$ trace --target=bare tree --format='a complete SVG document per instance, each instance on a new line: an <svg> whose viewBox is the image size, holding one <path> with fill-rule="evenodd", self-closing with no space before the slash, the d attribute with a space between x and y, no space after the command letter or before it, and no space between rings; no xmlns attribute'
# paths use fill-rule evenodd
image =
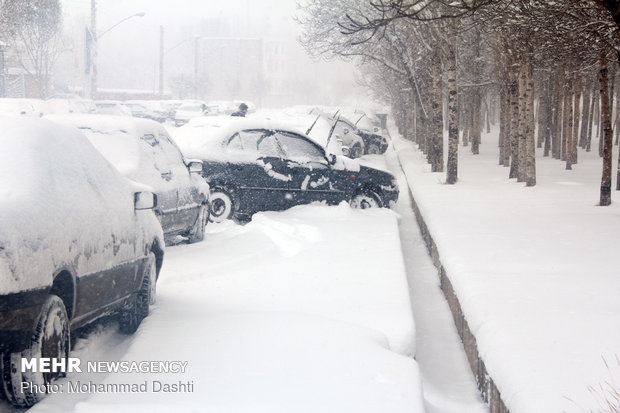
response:
<svg viewBox="0 0 620 413"><path fill-rule="evenodd" d="M46 98L50 93L52 70L56 60L62 50L62 44L60 38L60 33L62 26L62 19L61 6L59 0L0 0L0 36L16 54L19 62L23 69L34 78L40 98Z"/></svg>

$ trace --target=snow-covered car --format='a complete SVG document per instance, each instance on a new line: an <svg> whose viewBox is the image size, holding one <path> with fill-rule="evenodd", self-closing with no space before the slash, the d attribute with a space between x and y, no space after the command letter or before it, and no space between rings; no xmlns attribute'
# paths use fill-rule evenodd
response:
<svg viewBox="0 0 620 413"><path fill-rule="evenodd" d="M125 176L132 180L149 186L157 194L158 202L155 213L160 221L168 244L176 242L179 235L191 242L201 241L204 237L204 230L209 214L209 186L200 175L202 168L201 160L185 160L178 147L162 125L152 120L126 117L95 115L54 115L47 117L56 122L72 125L83 131L92 144Z"/></svg>
<svg viewBox="0 0 620 413"><path fill-rule="evenodd" d="M184 101L177 109L174 116L175 126L180 126L186 124L190 119L203 116L208 113L208 107L206 103L202 101Z"/></svg>
<svg viewBox="0 0 620 413"><path fill-rule="evenodd" d="M52 99L45 100L49 109L48 113L97 113L97 109L93 100L83 99L50 98Z"/></svg>
<svg viewBox="0 0 620 413"><path fill-rule="evenodd" d="M185 155L203 160L203 176L211 185L211 220L217 222L232 218L244 219L258 211L286 209L296 205L320 201L335 205L345 200L355 207L391 207L398 200L398 185L393 175L388 172L360 165L355 161L333 155L327 156L323 147L287 124L253 118L248 119L228 117L227 121L222 119L220 123L206 123L199 127L191 124L180 128L175 138Z"/></svg>
<svg viewBox="0 0 620 413"><path fill-rule="evenodd" d="M162 230L152 211L157 199L153 193L123 177L93 146L78 130L45 120L1 117L0 123L0 232L0 391L13 405L30 406L44 397L50 383L63 374L57 369L44 373L27 365L48 359L64 366L69 355L71 331L86 325L105 315L118 314L121 331L132 334L148 314L150 305L155 299L155 286L164 256L164 243Z"/></svg>
<svg viewBox="0 0 620 413"><path fill-rule="evenodd" d="M119 101L106 100L104 101L96 101L95 104L97 108L97 113L105 115L128 116L132 116L132 113L130 109Z"/></svg>
<svg viewBox="0 0 620 413"><path fill-rule="evenodd" d="M386 139L382 135L379 126L367 115L363 112L356 112L348 116L349 118L354 120L354 126L356 129L356 133L364 139L365 149L365 154L383 154L387 150L388 144Z"/></svg>
<svg viewBox="0 0 620 413"><path fill-rule="evenodd" d="M366 146L363 138L359 133L356 127L346 118L336 115L335 118L330 119L330 121L335 123L333 134L336 138L341 140L344 146L348 147L349 151L348 157L355 159L361 157L366 151Z"/></svg>
<svg viewBox="0 0 620 413"><path fill-rule="evenodd" d="M0 114L5 115L18 115L40 117L44 113L43 108L45 101L38 101L35 99L7 98L0 98Z"/></svg>

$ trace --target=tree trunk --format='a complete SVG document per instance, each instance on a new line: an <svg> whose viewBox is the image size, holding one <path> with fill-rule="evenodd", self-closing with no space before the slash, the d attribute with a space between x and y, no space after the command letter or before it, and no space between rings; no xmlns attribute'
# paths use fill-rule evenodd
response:
<svg viewBox="0 0 620 413"><path fill-rule="evenodd" d="M524 85L526 90L524 95L525 113L525 126L524 130L525 138L525 182L528 187L536 185L535 148L535 131L534 102L534 89L533 66L530 52L526 61L524 70L525 72L525 81Z"/></svg>
<svg viewBox="0 0 620 413"><path fill-rule="evenodd" d="M471 150L473 154L479 154L479 150L481 139L482 126L481 121L481 93L478 87L475 87L473 91L473 95L471 113Z"/></svg>
<svg viewBox="0 0 620 413"><path fill-rule="evenodd" d="M600 194L600 201L599 205L603 206L607 206L611 204L611 181L612 159L612 140L611 119L609 91L609 83L606 56L602 52L599 61L599 76L601 100L601 117L603 129L603 138L604 142L603 149L603 163L601 183Z"/></svg>
<svg viewBox="0 0 620 413"><path fill-rule="evenodd" d="M447 173L446 184L455 184L458 179L458 143L459 137L458 124L459 120L458 105L457 76L456 47L457 47L456 36L456 21L452 21L450 25L451 30L447 55L447 74L448 96L448 136L449 142L447 166Z"/></svg>
<svg viewBox="0 0 620 413"><path fill-rule="evenodd" d="M439 52L437 51L432 54L432 89L431 93L432 99L431 105L432 129L430 144L428 155L428 160L431 166L433 172L443 172L443 96L441 84L441 62Z"/></svg>
<svg viewBox="0 0 620 413"><path fill-rule="evenodd" d="M574 92L573 125L572 140L572 144L570 148L571 152L571 164L578 164L578 157L577 146L579 129L580 119L580 113L581 92L582 88L581 81L581 76L577 73L574 80Z"/></svg>
<svg viewBox="0 0 620 413"><path fill-rule="evenodd" d="M555 74L553 102L553 107L554 111L553 116L553 122L554 128L551 146L552 157L555 159L561 159L561 142L562 120L562 94L561 94L563 78L563 71L559 68Z"/></svg>
<svg viewBox="0 0 620 413"><path fill-rule="evenodd" d="M518 133L519 121L519 97L518 68L513 65L509 65L510 99L510 151L511 161L509 174L509 178L517 178L519 169Z"/></svg>
<svg viewBox="0 0 620 413"><path fill-rule="evenodd" d="M527 58L522 58L519 68L518 80L519 82L519 95L518 104L519 110L518 133L518 149L519 167L517 175L517 182L522 182L526 181L526 167L527 149L526 141L527 137L526 132L528 118L527 95L527 69Z"/></svg>
<svg viewBox="0 0 620 413"><path fill-rule="evenodd" d="M591 145L593 129L594 123L593 124L594 118L594 114L597 101L598 102L599 98L598 94L596 90L592 90L592 95L590 111L588 123L588 129L586 139L585 148L587 152L591 152Z"/></svg>
<svg viewBox="0 0 620 413"><path fill-rule="evenodd" d="M588 133L588 128L590 117L590 110L592 97L590 87L590 81L586 79L586 83L584 89L583 98L582 117L580 134L579 139L579 147L585 150L586 146Z"/></svg>

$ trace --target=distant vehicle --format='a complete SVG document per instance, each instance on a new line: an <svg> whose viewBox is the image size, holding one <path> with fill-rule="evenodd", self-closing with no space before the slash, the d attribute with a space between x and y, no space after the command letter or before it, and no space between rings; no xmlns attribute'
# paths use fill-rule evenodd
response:
<svg viewBox="0 0 620 413"><path fill-rule="evenodd" d="M365 148L366 148L364 140L353 123L337 114L329 120L335 122L334 135L342 141L343 145L349 148L349 153L347 156L353 159L361 157L365 152Z"/></svg>
<svg viewBox="0 0 620 413"><path fill-rule="evenodd" d="M5 115L11 115L34 116L41 116L41 113L39 113L33 104L30 99L12 98L0 98L0 114Z"/></svg>
<svg viewBox="0 0 620 413"><path fill-rule="evenodd" d="M208 113L208 107L206 103L202 101L185 101L177 108L174 119L175 121L175 126L180 126L186 124L190 119L207 115Z"/></svg>
<svg viewBox="0 0 620 413"><path fill-rule="evenodd" d="M348 119L352 119L357 133L364 140L365 154L383 154L387 150L388 144L386 139L382 136L380 126L379 128L378 120L373 120L363 112L358 112L350 113L344 112Z"/></svg>
<svg viewBox="0 0 620 413"><path fill-rule="evenodd" d="M130 109L119 101L111 101L96 101L95 104L97 108L97 113L105 115L126 116L132 116L132 113Z"/></svg>
<svg viewBox="0 0 620 413"><path fill-rule="evenodd" d="M101 155L78 130L45 120L1 117L0 122L0 178L4 184L0 187L0 392L11 404L30 407L46 395L29 385L35 383L43 388L64 374L27 370L22 372L22 359L47 358L60 362L69 356L71 332L105 315L118 314L121 332L133 333L149 312L149 307L155 300L155 286L164 256L164 242L161 228L151 210L157 201L153 193L121 176Z"/></svg>
<svg viewBox="0 0 620 413"><path fill-rule="evenodd" d="M167 244L175 243L178 236L185 237L190 243L203 240L205 226L210 212L208 198L210 191L208 184L201 178L202 164L200 160L185 160L179 149L162 125L152 120L123 117L96 115L82 116L48 116L53 121L71 125L83 131L92 144L126 177L136 182L147 185L155 192L158 198L158 205L155 209L155 214L161 223Z"/></svg>
<svg viewBox="0 0 620 413"><path fill-rule="evenodd" d="M173 120L177 109L182 103L182 101L180 100L161 100L160 103L164 115L166 120Z"/></svg>
<svg viewBox="0 0 620 413"><path fill-rule="evenodd" d="M131 112L132 116L142 118L151 118L152 116L151 112L147 106L143 101L127 100L122 103L129 108Z"/></svg>
<svg viewBox="0 0 620 413"><path fill-rule="evenodd" d="M187 125L179 129L175 138L186 155L204 160L202 175L211 185L211 221L218 222L231 218L244 219L256 212L267 210L282 210L296 205L319 201L334 205L346 200L354 207L364 208L375 207L390 207L398 200L398 184L392 174L360 165L356 162L332 155L327 156L323 147L294 129L274 121L230 117L228 121L221 120L218 124Z"/></svg>
<svg viewBox="0 0 620 413"><path fill-rule="evenodd" d="M90 113L97 113L97 108L92 100L84 99L71 99L57 98L54 98L46 100L49 111L48 113L81 113L85 114Z"/></svg>

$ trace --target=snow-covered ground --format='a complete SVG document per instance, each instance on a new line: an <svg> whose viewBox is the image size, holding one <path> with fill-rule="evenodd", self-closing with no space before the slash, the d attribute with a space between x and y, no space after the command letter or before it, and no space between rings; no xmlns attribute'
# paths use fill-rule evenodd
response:
<svg viewBox="0 0 620 413"><path fill-rule="evenodd" d="M346 203L335 207L316 205L297 207L287 211L259 213L245 226L229 223L208 226L209 232L204 242L168 248L158 288L158 303L133 337L122 337L113 326L103 327L78 342L71 356L84 360L163 361L187 362L186 373L73 373L61 381L65 393L50 395L28 412L168 412L173 410L211 412L424 412L418 366L412 357L415 349L415 332L396 215L390 210L352 210ZM111 393L66 394L78 382L105 385ZM148 387L145 393L114 392L113 384L144 384ZM164 388L165 383L179 385L176 392L152 391Z"/></svg>
<svg viewBox="0 0 620 413"><path fill-rule="evenodd" d="M597 207L602 163L596 152L579 152L579 163L567 172L563 162L543 157L540 148L537 154L537 185L530 188L507 178L509 169L497 166L497 130L483 136L480 155L473 156L468 148L459 147L459 182L455 185L444 185L445 174L431 172L422 155L409 141L393 139L400 160L403 165L415 199L438 247L441 260L453 285L470 328L476 337L479 351L508 408L512 413L610 411L603 402L610 388L618 392L620 377L620 279L614 260L620 240L620 204L617 191L611 195L617 201L608 207ZM598 142L595 138L592 147L596 149Z"/></svg>

